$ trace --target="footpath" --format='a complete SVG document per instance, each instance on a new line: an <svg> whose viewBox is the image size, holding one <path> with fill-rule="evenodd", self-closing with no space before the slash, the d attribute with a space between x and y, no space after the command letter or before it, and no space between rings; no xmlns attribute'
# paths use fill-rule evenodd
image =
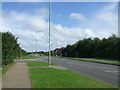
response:
<svg viewBox="0 0 120 90"><path fill-rule="evenodd" d="M8 69L8 73L7 71L4 76L2 78L2 88L31 88L30 80L28 72L28 68L26 64L27 63L17 63L13 65L10 69L9 71Z"/></svg>

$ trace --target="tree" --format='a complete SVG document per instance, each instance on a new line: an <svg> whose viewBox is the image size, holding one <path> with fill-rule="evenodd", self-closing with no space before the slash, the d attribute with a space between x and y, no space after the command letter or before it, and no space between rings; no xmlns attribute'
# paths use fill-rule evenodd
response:
<svg viewBox="0 0 120 90"><path fill-rule="evenodd" d="M103 38L101 41L100 39L96 37L92 39L93 38L86 38L77 42L76 43L72 45L68 45L62 49L62 55L65 57L77 57L92 58L107 58L116 59L120 59L120 46L119 48L120 44L120 37L115 36L117 35L113 35L107 38Z"/></svg>
<svg viewBox="0 0 120 90"><path fill-rule="evenodd" d="M9 63L13 62L14 59L19 57L20 55L20 51L25 52L23 53L27 53L23 50L22 50L17 42L17 39L19 38L17 38L9 32L3 32L2 35L2 64L5 65L9 64Z"/></svg>

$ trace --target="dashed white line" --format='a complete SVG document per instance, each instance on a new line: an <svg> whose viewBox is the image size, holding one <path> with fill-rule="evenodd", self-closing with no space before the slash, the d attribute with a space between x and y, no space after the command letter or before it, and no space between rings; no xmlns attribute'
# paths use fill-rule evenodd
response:
<svg viewBox="0 0 120 90"><path fill-rule="evenodd" d="M105 71L108 72L120 72L120 71Z"/></svg>
<svg viewBox="0 0 120 90"><path fill-rule="evenodd" d="M68 62L66 63L73 64L72 62Z"/></svg>

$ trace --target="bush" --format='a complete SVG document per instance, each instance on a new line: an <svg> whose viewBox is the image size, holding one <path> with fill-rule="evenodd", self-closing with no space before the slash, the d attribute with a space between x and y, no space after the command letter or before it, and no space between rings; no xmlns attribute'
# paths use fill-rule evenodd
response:
<svg viewBox="0 0 120 90"><path fill-rule="evenodd" d="M19 44L17 43L17 39L19 38L17 38L9 32L3 32L2 35L2 65L6 65L13 62L14 59L20 57L20 52L24 53L25 55L26 52L20 48Z"/></svg>

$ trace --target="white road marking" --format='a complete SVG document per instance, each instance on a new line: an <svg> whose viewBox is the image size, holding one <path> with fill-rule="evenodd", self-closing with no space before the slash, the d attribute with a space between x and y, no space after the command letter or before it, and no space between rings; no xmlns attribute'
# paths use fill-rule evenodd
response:
<svg viewBox="0 0 120 90"><path fill-rule="evenodd" d="M120 71L105 71L108 72L120 72Z"/></svg>
<svg viewBox="0 0 120 90"><path fill-rule="evenodd" d="M74 64L71 62L66 62L69 64Z"/></svg>
<svg viewBox="0 0 120 90"><path fill-rule="evenodd" d="M65 59L59 59L63 61Z"/></svg>

